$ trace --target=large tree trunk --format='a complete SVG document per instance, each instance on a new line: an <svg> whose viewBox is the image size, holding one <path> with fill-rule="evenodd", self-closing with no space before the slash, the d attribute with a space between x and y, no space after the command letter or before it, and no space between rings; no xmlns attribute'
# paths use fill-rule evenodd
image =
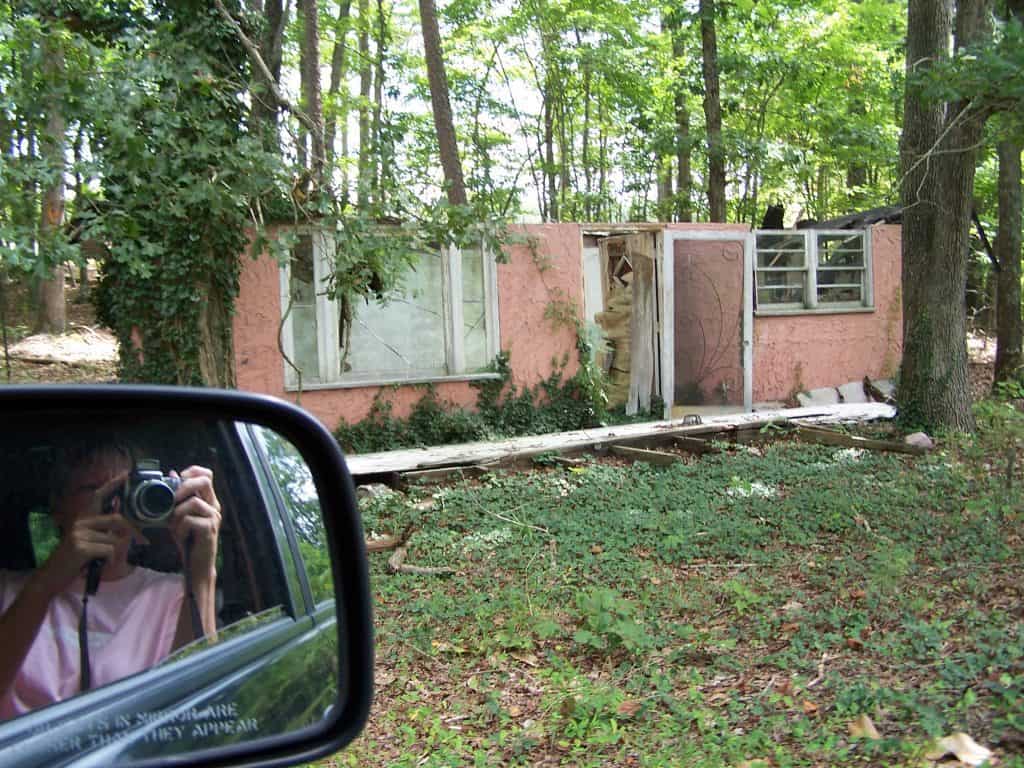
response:
<svg viewBox="0 0 1024 768"><path fill-rule="evenodd" d="M700 7L704 90L704 108L707 130L708 158L708 191L709 213L711 222L722 222L726 221L725 172L725 152L722 135L722 118L719 88L719 81L716 28L715 23L716 9L714 0L700 0Z"/></svg>
<svg viewBox="0 0 1024 768"><path fill-rule="evenodd" d="M53 174L51 181L43 191L40 231L40 244L48 274L40 283L39 306L35 327L36 332L63 333L66 327L66 306L64 285L65 271L58 254L64 219L65 120L62 101L55 91L57 83L61 82L64 69L63 50L55 27L51 26L44 39L42 67L45 79L52 89L46 103L47 121L45 132L40 141L41 158Z"/></svg>
<svg viewBox="0 0 1024 768"><path fill-rule="evenodd" d="M441 163L444 175L448 200L451 205L467 205L467 199L461 161L459 156L450 102L448 85L434 0L419 0L426 64L434 121L438 142Z"/></svg>
<svg viewBox="0 0 1024 768"><path fill-rule="evenodd" d="M1021 311L1022 207L1022 189L1021 144L1013 140L1003 140L998 144L999 166L998 197L999 201L999 227L996 239L995 248L999 264L997 297L997 346L994 379L996 383L1021 376L1024 359L1022 355L1022 338L1024 334Z"/></svg>
<svg viewBox="0 0 1024 768"><path fill-rule="evenodd" d="M969 228L975 166L975 147L980 141L984 120L965 103L936 103L923 100L918 90L910 83L906 90L901 152L903 223L902 231L903 351L899 396L902 421L932 429L943 427L969 431L974 427L967 376L965 289L967 270ZM908 11L907 66L908 77L948 57L953 24L951 0L910 0ZM956 45L964 47L980 40L985 34L986 0L960 0L956 21Z"/></svg>
<svg viewBox="0 0 1024 768"><path fill-rule="evenodd" d="M317 191L325 190L325 157L319 59L319 41L317 0L298 0L297 11L302 20L302 37L300 41L300 86L303 109L314 124L309 131L310 136L309 169Z"/></svg>

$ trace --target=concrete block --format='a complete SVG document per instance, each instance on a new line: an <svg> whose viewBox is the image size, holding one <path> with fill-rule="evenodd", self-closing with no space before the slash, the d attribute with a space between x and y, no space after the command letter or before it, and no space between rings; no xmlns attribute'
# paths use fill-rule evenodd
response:
<svg viewBox="0 0 1024 768"><path fill-rule="evenodd" d="M812 407L826 405L832 405L840 403L839 391L833 387L826 387L798 393L797 398L801 407Z"/></svg>
<svg viewBox="0 0 1024 768"><path fill-rule="evenodd" d="M864 386L862 381L853 381L840 386L838 389L842 402L847 403L867 403L868 399L864 391Z"/></svg>

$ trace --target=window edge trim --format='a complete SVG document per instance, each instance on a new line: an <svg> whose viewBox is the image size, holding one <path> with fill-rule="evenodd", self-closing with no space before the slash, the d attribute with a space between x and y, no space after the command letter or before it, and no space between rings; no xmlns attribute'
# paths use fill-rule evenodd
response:
<svg viewBox="0 0 1024 768"><path fill-rule="evenodd" d="M466 382L492 380L500 380L503 375L496 373L479 373L473 374L464 374L438 375L427 375L404 378L400 377L386 377L333 382L304 384L300 390L304 392L326 390L349 389L375 387L413 385L435 383ZM285 385L285 392L299 392L300 388L295 385Z"/></svg>

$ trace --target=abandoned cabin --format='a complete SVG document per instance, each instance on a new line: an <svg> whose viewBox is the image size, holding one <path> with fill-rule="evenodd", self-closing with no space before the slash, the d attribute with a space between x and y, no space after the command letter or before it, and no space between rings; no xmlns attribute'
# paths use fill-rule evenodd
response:
<svg viewBox="0 0 1024 768"><path fill-rule="evenodd" d="M397 416L406 415L423 393L417 385L432 383L440 400L472 409L477 395L470 382L497 376L488 369L498 352L507 351L514 385L534 387L564 363L566 377L577 371L576 328L563 315L574 311L610 378L610 405L625 405L628 414L650 409L654 396L664 402L664 419L688 413L744 411L763 403L788 403L801 391L894 376L901 355L900 227L883 213L818 223L802 229L753 230L745 225L694 223L608 225L561 223L516 226L521 242L507 246L504 264L480 250L447 249L423 254L402 291L385 303L358 301L346 339L341 337L338 303L327 296L325 285L332 259L332 240L315 231L302 231L287 265L268 256L245 261L234 323L237 382L241 389L297 400L330 428L363 419L381 390Z"/></svg>

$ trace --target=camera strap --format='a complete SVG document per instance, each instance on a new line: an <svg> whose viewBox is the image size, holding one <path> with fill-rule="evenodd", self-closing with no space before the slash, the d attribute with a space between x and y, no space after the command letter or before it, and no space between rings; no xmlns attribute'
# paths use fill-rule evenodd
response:
<svg viewBox="0 0 1024 768"><path fill-rule="evenodd" d="M83 594L83 601L78 630L78 638L80 649L80 692L88 691L91 687L91 670L88 643L87 616L87 608L90 592L87 586Z"/></svg>

